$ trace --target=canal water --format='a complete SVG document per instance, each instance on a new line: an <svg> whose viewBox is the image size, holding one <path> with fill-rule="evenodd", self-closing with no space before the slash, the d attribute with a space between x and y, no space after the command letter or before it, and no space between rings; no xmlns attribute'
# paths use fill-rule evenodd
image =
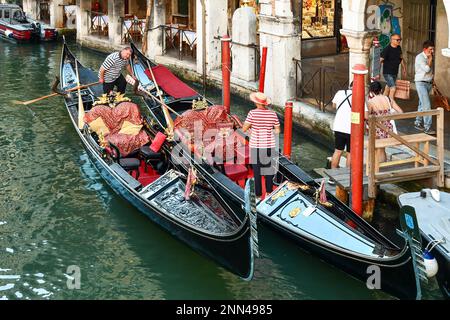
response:
<svg viewBox="0 0 450 320"><path fill-rule="evenodd" d="M53 98L28 106L12 104L11 100L28 100L49 93L51 84L58 73L61 44L19 45L0 42L0 292L0 299L300 299L393 299L380 291L369 291L365 284L303 251L296 245L265 226L259 224L260 258L256 260L254 280L244 282L167 234L114 193L101 178L90 162L73 128L60 97ZM308 171L325 165L331 149L296 133L294 137L294 160ZM97 69L106 56L72 45L72 49L84 65ZM243 118L251 107L241 99L232 97L232 109ZM73 288L71 276L74 270L80 270L80 288ZM219 104L221 99L219 91L210 89L207 93L207 97ZM431 298L440 297L434 287L428 294Z"/></svg>

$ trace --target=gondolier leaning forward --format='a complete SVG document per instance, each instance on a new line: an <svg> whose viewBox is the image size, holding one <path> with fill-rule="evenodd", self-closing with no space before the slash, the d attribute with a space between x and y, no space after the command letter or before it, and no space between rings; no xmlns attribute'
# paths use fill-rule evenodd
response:
<svg viewBox="0 0 450 320"><path fill-rule="evenodd" d="M115 86L117 87L117 92L125 93L127 83L122 73L123 68L125 67L130 75L135 79L134 73L130 65L129 60L132 54L132 50L131 47L127 47L118 52L111 53L104 61L100 68L99 73L99 80L103 85L103 93L108 94L113 91Z"/></svg>

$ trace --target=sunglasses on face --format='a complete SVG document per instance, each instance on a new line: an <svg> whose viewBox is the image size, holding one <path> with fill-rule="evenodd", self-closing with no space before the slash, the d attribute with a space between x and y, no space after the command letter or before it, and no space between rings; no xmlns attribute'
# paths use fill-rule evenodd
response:
<svg viewBox="0 0 450 320"><path fill-rule="evenodd" d="M392 39L395 41L399 42L403 39Z"/></svg>

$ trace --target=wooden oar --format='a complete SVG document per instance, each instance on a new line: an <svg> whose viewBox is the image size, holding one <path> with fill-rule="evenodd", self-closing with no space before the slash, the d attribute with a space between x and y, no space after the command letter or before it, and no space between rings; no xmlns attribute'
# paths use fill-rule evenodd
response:
<svg viewBox="0 0 450 320"><path fill-rule="evenodd" d="M167 105L164 103L159 86L154 75L151 67L148 61L146 61L150 72L152 77L152 79L155 85L157 90L157 94L161 103L163 111L164 114L168 125L169 131L170 129L172 133L173 132L174 124L172 119L167 108Z"/></svg>
<svg viewBox="0 0 450 320"><path fill-rule="evenodd" d="M56 92L45 96L43 96L32 100L26 101L18 101L16 100L12 101L13 103L23 105L28 105L45 99L59 95L61 94ZM92 83L75 87L68 90L66 91L69 92L75 91L79 89L84 89L94 85L100 84L100 82L96 82Z"/></svg>
<svg viewBox="0 0 450 320"><path fill-rule="evenodd" d="M85 115L83 103L81 95L80 81L79 77L78 68L78 63L75 59L76 74L77 78L78 94L78 127L80 130L83 129L84 125L84 113Z"/></svg>

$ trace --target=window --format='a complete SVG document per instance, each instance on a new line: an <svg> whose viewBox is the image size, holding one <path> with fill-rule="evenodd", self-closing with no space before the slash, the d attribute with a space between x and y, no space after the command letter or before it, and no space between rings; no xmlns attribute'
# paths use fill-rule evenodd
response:
<svg viewBox="0 0 450 320"><path fill-rule="evenodd" d="M187 15L189 14L189 7L188 0L178 0L178 14Z"/></svg>
<svg viewBox="0 0 450 320"><path fill-rule="evenodd" d="M5 10L4 13L4 18L9 19L10 18L10 14L9 10Z"/></svg>
<svg viewBox="0 0 450 320"><path fill-rule="evenodd" d="M0 10L0 20L3 16L3 10Z"/></svg>
<svg viewBox="0 0 450 320"><path fill-rule="evenodd" d="M302 39L315 38L335 37L335 0L306 0L302 2Z"/></svg>

